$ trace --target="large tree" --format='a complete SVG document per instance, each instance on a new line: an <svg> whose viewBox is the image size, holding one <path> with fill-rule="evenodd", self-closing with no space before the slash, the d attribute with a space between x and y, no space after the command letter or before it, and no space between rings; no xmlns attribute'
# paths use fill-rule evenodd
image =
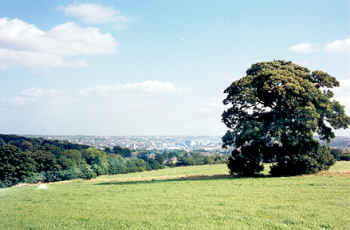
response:
<svg viewBox="0 0 350 230"><path fill-rule="evenodd" d="M344 106L340 105L336 100L332 99L334 95L331 89L339 86L339 82L334 77L322 71L313 71L290 62L277 60L279 61L255 63L248 69L245 76L235 81L224 91L227 95L223 103L230 106L222 115L222 120L229 129L222 138L225 147L231 146L234 148L228 164L231 174L246 175L254 175L263 170L263 162L274 162L270 172L274 175L293 175L316 172L327 169L334 163L334 159L331 155L328 147L313 137L317 134L321 140L328 142L335 137L333 129L346 128L350 125L350 118L345 114Z"/></svg>

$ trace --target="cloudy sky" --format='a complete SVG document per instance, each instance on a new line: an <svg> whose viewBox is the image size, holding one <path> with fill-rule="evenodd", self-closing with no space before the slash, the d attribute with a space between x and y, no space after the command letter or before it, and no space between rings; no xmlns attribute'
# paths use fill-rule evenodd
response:
<svg viewBox="0 0 350 230"><path fill-rule="evenodd" d="M320 69L328 72L341 81L341 87L335 96L345 105L350 115L350 0L332 1L328 0L288 1L273 0L263 1L234 1L180 0L172 1L150 0L37 0L33 1L11 0L2 0L0 10L0 133L33 134L140 135L224 135L225 128L221 121L223 90L233 81L243 76L246 69L253 63L278 59L291 60L312 70ZM337 132L350 135L349 130Z"/></svg>

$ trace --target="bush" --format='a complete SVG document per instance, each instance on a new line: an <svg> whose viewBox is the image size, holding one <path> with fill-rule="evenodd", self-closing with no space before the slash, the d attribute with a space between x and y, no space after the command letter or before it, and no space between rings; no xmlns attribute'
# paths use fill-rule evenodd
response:
<svg viewBox="0 0 350 230"><path fill-rule="evenodd" d="M80 169L81 173L81 178L86 180L90 180L90 179L98 177L96 176L98 175L94 172L95 171L91 169L90 165L82 165Z"/></svg>
<svg viewBox="0 0 350 230"><path fill-rule="evenodd" d="M32 173L32 174L25 178L24 178L23 182L25 183L29 183L33 184L41 182L45 182L46 180L45 173Z"/></svg>
<svg viewBox="0 0 350 230"><path fill-rule="evenodd" d="M293 155L291 154L284 156L280 157L277 161L277 163L272 166L270 171L271 175L276 176L298 175L303 174L308 174L315 173L322 170L328 170L335 162L335 158L331 155L329 147L325 145L320 145L322 146L317 145L316 151L309 152L306 154L297 154Z"/></svg>
<svg viewBox="0 0 350 230"><path fill-rule="evenodd" d="M109 163L108 173L111 174L120 174L127 173L127 169L122 159L121 158L117 158L111 157L110 156L108 164Z"/></svg>
<svg viewBox="0 0 350 230"><path fill-rule="evenodd" d="M93 164L91 167L91 168L96 174L98 176L106 174L106 170L100 165L96 164Z"/></svg>
<svg viewBox="0 0 350 230"><path fill-rule="evenodd" d="M154 170L164 168L164 166L158 162L159 161L152 159L150 159L146 162L148 167L147 166L147 170Z"/></svg>
<svg viewBox="0 0 350 230"><path fill-rule="evenodd" d="M344 153L340 156L339 160L346 161L350 161L350 153Z"/></svg>
<svg viewBox="0 0 350 230"><path fill-rule="evenodd" d="M45 177L45 182L54 182L62 180L62 172L58 171L48 171L44 173Z"/></svg>
<svg viewBox="0 0 350 230"><path fill-rule="evenodd" d="M241 151L235 150L232 153L228 160L227 164L231 175L249 176L253 176L257 174L261 171L262 171L264 167L261 162L260 158L250 152L250 154L248 154L251 149L249 148L242 148Z"/></svg>
<svg viewBox="0 0 350 230"><path fill-rule="evenodd" d="M76 179L81 177L81 172L79 168L74 167L69 169L68 169L60 172L61 180L69 180Z"/></svg>
<svg viewBox="0 0 350 230"><path fill-rule="evenodd" d="M341 156L343 155L343 151L342 149L332 148L330 151L333 156L336 160L340 160Z"/></svg>
<svg viewBox="0 0 350 230"><path fill-rule="evenodd" d="M4 188L8 187L4 182L0 181L0 188Z"/></svg>

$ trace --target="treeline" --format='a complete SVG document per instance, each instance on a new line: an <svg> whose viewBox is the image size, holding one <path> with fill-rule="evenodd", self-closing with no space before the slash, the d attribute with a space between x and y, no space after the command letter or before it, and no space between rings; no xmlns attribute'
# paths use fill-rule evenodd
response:
<svg viewBox="0 0 350 230"><path fill-rule="evenodd" d="M48 140L40 138L29 138L12 135L0 135L0 187L6 187L21 183L27 183L50 182L74 179L79 178L90 179L100 175L129 173L149 170L160 169L166 167L222 163L226 162L226 156L220 155L204 155L201 153L188 153L184 151L150 151L132 152L128 149L117 146L111 149L107 148L103 151L85 145L73 144L66 141Z"/></svg>
<svg viewBox="0 0 350 230"><path fill-rule="evenodd" d="M342 150L344 149L332 148L331 151L331 153L335 159L335 160L340 161L350 161L350 152L346 149Z"/></svg>

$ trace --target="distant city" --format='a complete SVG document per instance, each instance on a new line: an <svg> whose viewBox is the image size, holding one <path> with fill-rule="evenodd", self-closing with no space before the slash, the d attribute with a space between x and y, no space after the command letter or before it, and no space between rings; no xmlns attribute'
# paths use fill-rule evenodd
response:
<svg viewBox="0 0 350 230"><path fill-rule="evenodd" d="M222 148L222 142L221 137L217 136L96 136L74 135L75 136L67 135L25 135L28 137L39 137L50 140L65 140L74 143L92 146L99 149L112 148L115 146L125 147L133 150L178 150L193 151L197 150L209 152L225 153L229 150ZM339 148L343 149L350 148L350 137L338 136L329 144L333 148Z"/></svg>
<svg viewBox="0 0 350 230"><path fill-rule="evenodd" d="M125 147L134 150L182 150L189 151L200 150L208 152L227 152L227 150L222 148L222 144L221 137L217 136L90 136L78 135L74 136L64 135L57 136L47 135L25 135L28 137L39 137L50 140L65 140L74 143L92 146L99 149L103 149L107 147L112 148L115 146Z"/></svg>

